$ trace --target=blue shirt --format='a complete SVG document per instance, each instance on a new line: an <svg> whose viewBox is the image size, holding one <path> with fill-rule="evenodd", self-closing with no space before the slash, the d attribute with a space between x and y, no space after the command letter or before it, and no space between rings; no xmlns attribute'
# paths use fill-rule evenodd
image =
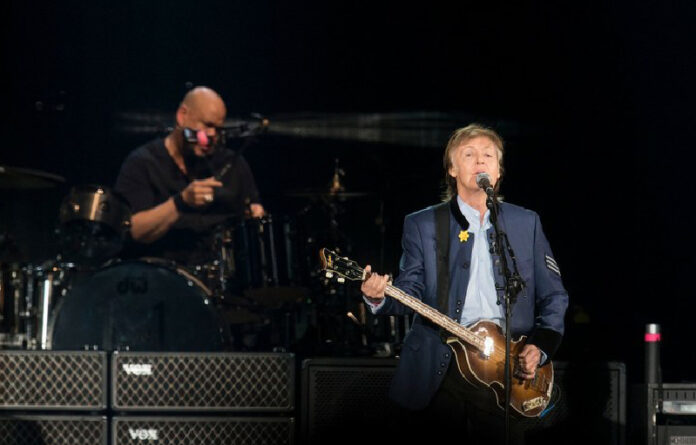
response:
<svg viewBox="0 0 696 445"><path fill-rule="evenodd" d="M487 230L491 227L489 210L487 209L481 224L480 212L464 202L458 195L457 200L460 211L469 223L468 232L473 235L473 242L470 265L470 273L464 305L459 323L463 325L469 325L481 319L489 319L504 328L504 311L502 305L497 305L497 298L492 261L492 257L489 251L489 245L487 237Z"/></svg>

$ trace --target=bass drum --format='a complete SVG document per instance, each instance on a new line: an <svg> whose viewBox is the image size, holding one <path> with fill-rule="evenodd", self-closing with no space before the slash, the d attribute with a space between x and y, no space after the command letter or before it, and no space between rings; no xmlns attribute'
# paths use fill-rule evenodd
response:
<svg viewBox="0 0 696 445"><path fill-rule="evenodd" d="M49 328L49 350L75 350L96 349L106 351L225 351L229 344L229 331L223 323L211 300L211 293L203 284L184 269L162 260L145 259L137 261L120 262L104 267L73 286L56 307Z"/></svg>

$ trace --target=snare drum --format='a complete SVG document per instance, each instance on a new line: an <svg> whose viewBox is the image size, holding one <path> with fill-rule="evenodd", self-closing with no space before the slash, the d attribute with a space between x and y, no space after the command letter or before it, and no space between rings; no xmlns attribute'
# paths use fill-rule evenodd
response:
<svg viewBox="0 0 696 445"><path fill-rule="evenodd" d="M221 351L227 349L229 342L229 333L211 299L211 292L197 279L184 269L164 260L144 259L134 261L118 262L100 269L88 277L72 286L56 307L49 326L49 348L56 350L72 350L95 349L107 351L121 350L140 351Z"/></svg>

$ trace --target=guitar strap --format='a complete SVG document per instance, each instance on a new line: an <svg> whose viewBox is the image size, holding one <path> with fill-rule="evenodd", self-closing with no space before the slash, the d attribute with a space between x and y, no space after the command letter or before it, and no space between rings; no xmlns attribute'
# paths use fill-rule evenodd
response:
<svg viewBox="0 0 696 445"><path fill-rule="evenodd" d="M440 313L448 314L448 302L450 282L449 269L449 249L450 241L449 237L450 227L450 202L456 203L456 197L452 201L437 205L435 209L436 230L437 268L437 299Z"/></svg>
<svg viewBox="0 0 696 445"><path fill-rule="evenodd" d="M455 196L450 201L439 205L435 209L436 231L437 267L437 296L439 311L444 314L448 314L450 285L449 266L450 228L450 212L459 225L461 230L466 231L470 225L461 212Z"/></svg>

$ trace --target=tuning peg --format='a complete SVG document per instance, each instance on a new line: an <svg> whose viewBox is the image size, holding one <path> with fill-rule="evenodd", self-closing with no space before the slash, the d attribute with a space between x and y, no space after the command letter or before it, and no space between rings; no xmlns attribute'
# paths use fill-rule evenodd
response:
<svg viewBox="0 0 696 445"><path fill-rule="evenodd" d="M341 277L339 277L338 279L337 277L337 282L340 283L345 283L345 278Z"/></svg>
<svg viewBox="0 0 696 445"><path fill-rule="evenodd" d="M333 277L333 273L328 271L325 273L325 277L327 278L331 278Z"/></svg>

